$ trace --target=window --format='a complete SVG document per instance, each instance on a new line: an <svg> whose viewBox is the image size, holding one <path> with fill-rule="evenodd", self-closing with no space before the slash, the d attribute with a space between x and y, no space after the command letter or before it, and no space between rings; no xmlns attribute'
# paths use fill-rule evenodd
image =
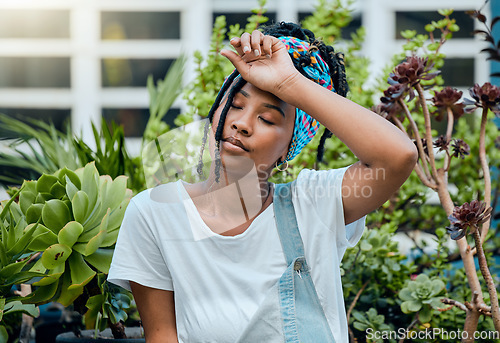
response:
<svg viewBox="0 0 500 343"><path fill-rule="evenodd" d="M0 38L69 38L69 11L65 10L29 10L3 9L0 12Z"/></svg>
<svg viewBox="0 0 500 343"><path fill-rule="evenodd" d="M223 15L226 17L226 21L228 30L231 25L239 24L240 28L244 29L247 23L247 18L254 14L251 12L213 12L213 23L215 23L215 19L219 16ZM276 22L276 12L267 12L263 15L270 19L263 25L270 24ZM226 39L231 38L226 33Z"/></svg>
<svg viewBox="0 0 500 343"><path fill-rule="evenodd" d="M102 71L102 87L146 87L148 75L152 74L155 81L159 79L163 79L173 61L172 59L158 60L160 59L118 59L104 58L101 63Z"/></svg>
<svg viewBox="0 0 500 343"><path fill-rule="evenodd" d="M0 57L0 88L11 87L16 87L23 88L30 87L53 88L70 88L70 58L40 57Z"/></svg>
<svg viewBox="0 0 500 343"><path fill-rule="evenodd" d="M474 71L474 58L446 58L444 65L441 69L441 74L444 80L445 85L455 87L464 87L468 88L473 86L475 78Z"/></svg>
<svg viewBox="0 0 500 343"><path fill-rule="evenodd" d="M443 17L436 11L426 11L408 12L396 12L396 30L395 35L396 39L403 39L400 34L401 31L410 29L412 30L416 30L418 34L428 34L428 32L423 28L432 21L440 21ZM453 33L453 38L473 38L472 32L474 29L474 20L464 11L454 11L450 18L456 20L456 24L460 27L459 31ZM440 37L440 30L434 30L435 37Z"/></svg>
<svg viewBox="0 0 500 343"><path fill-rule="evenodd" d="M180 39L180 12L101 12L101 39L106 40L144 39Z"/></svg>
<svg viewBox="0 0 500 343"><path fill-rule="evenodd" d="M56 129L63 132L66 132L67 126L70 122L71 109L41 109L19 108L0 108L0 113L2 113L20 120L26 121L29 119L34 119L43 121L49 123L53 123ZM0 137L7 138L6 131L0 127ZM19 138L17 137L7 137L10 138Z"/></svg>
<svg viewBox="0 0 500 343"><path fill-rule="evenodd" d="M149 109L131 109L104 108L101 113L109 126L112 121L124 127L124 132L126 137L142 137L144 131L146 127L149 116ZM179 109L171 108L164 117L164 120L171 128L175 126L173 122L175 118L179 115L180 111Z"/></svg>
<svg viewBox="0 0 500 343"><path fill-rule="evenodd" d="M357 16L352 18L352 20L346 27L342 28L341 35L342 39L346 40L350 40L351 38L351 34L356 32L362 25L361 24L361 16ZM312 15L312 12L299 12L298 17L299 22L302 23L305 19L311 15Z"/></svg>

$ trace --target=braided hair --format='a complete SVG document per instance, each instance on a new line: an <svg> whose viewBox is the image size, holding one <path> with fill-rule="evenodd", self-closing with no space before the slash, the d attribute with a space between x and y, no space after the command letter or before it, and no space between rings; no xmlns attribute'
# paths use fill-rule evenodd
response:
<svg viewBox="0 0 500 343"><path fill-rule="evenodd" d="M315 38L314 33L309 30L305 29L294 23L279 22L279 23L264 27L263 33L277 38L287 36L294 37L309 43L309 50L304 54L297 56L291 56L292 61L297 70L302 74L307 77L304 67L311 65L311 53L316 50L328 66L330 76L336 93L345 97L348 91L348 87L346 79L344 59L343 54L334 51L333 47L327 45ZM229 91L226 104L222 110L215 135L216 146L215 157L216 163L215 170L217 183L220 176L220 143L225 122L226 117L235 96L246 83L237 70L235 69L226 80L220 90L208 114L209 122L213 124L214 115L228 89ZM325 128L317 150L317 161L321 162L323 158L325 141L332 136L332 132ZM205 127L198 168L198 172L201 176L202 164L202 157L208 133L208 121Z"/></svg>

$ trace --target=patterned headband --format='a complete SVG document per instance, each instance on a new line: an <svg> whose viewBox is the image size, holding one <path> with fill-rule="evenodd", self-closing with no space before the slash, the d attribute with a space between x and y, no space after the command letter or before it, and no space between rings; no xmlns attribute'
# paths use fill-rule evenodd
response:
<svg viewBox="0 0 500 343"><path fill-rule="evenodd" d="M335 91L328 66L321 56L319 51L315 46L311 46L308 42L294 37L283 36L278 38L284 43L290 56L296 67L300 69L306 77L331 91ZM313 118L301 109L297 108L293 135L289 150L284 162L289 161L296 157L305 146L310 142L317 132L319 128L319 123Z"/></svg>
<svg viewBox="0 0 500 343"><path fill-rule="evenodd" d="M328 65L321 56L318 47L303 40L294 37L286 36L277 37L284 43L295 67L306 77L327 89L335 92ZM300 152L313 138L319 129L319 123L313 118L301 109L296 108L296 112L294 130L288 153L285 159L282 163L289 161L296 157ZM235 70L225 81L214 104L218 104L221 100L228 83L230 84L241 76ZM215 109L214 105L211 110L212 116Z"/></svg>

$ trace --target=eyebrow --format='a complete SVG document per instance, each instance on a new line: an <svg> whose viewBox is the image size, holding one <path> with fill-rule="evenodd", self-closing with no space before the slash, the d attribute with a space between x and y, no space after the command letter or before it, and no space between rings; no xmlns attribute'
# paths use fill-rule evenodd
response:
<svg viewBox="0 0 500 343"><path fill-rule="evenodd" d="M273 109L277 111L284 117L285 117L285 114L283 110L279 107L271 104L265 103L262 105L267 108ZM241 93L244 97L249 98L250 96L250 94L243 90L240 90L239 93Z"/></svg>

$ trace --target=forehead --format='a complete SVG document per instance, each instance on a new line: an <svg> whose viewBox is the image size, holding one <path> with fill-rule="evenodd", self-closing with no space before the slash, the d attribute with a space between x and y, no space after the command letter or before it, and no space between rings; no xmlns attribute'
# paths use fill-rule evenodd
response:
<svg viewBox="0 0 500 343"><path fill-rule="evenodd" d="M247 82L242 88L239 94L243 95L244 97L263 104L268 104L276 106L282 109L287 119L294 119L295 115L295 107L283 101L272 93L262 90L252 84Z"/></svg>

